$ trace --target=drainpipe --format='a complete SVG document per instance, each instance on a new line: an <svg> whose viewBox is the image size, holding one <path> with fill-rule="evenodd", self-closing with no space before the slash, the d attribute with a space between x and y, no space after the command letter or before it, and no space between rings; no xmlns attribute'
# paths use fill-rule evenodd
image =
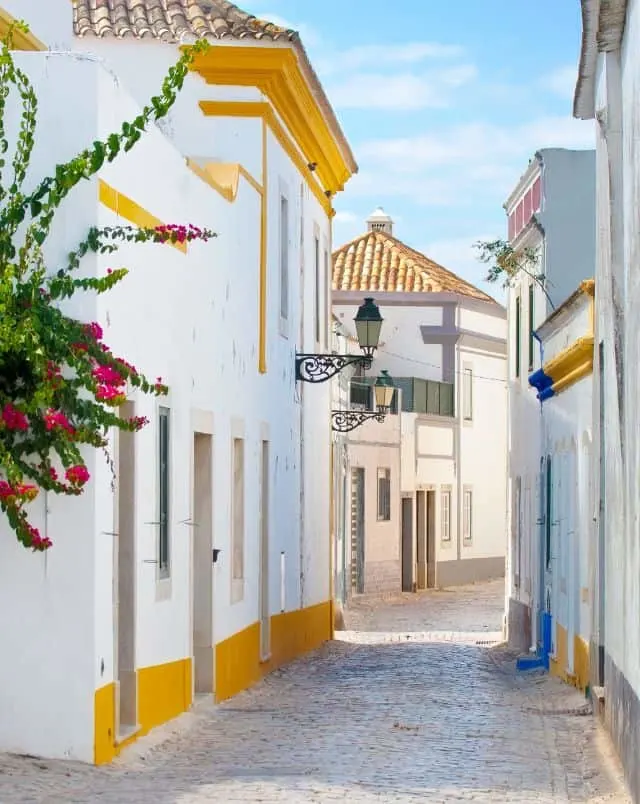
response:
<svg viewBox="0 0 640 804"><path fill-rule="evenodd" d="M542 637L542 619L544 608L544 597L545 555L544 546L545 510L544 503L546 491L544 468L545 442L543 407L544 401L540 400L540 420L538 474L539 493L536 526L531 541L531 550L530 554L531 566L535 568L535 576L532 580L532 613L535 613L535 628L531 628L531 652L536 654L538 646L538 636ZM544 365L544 345L537 331L533 330L532 334L539 347L540 368Z"/></svg>
<svg viewBox="0 0 640 804"><path fill-rule="evenodd" d="M463 413L463 398L462 394L463 378L459 342L456 344L455 365L457 408L457 425L458 435L456 441L456 495L457 525L456 529L457 539L457 560L460 561L462 557L461 553L463 517L463 488L462 465L461 457L462 453ZM459 304L456 304L456 329L459 333L461 327L461 309Z"/></svg>

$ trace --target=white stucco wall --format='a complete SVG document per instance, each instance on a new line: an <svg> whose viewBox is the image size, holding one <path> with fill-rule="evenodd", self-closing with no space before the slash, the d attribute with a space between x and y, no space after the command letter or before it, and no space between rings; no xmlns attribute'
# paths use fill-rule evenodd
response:
<svg viewBox="0 0 640 804"><path fill-rule="evenodd" d="M312 194L304 187L300 201L300 175L272 137L268 141L268 214L267 374L257 372L259 244L259 197L243 179L236 202L231 205L186 168L183 154L153 126L133 152L104 168L100 177L165 222L190 222L212 228L219 236L208 244L191 244L186 255L168 246L123 247L116 255L84 260L83 270L102 274L109 267L127 266L131 272L124 282L98 302L78 296L77 315L85 320L100 320L108 345L153 378L160 375L172 390L166 403L172 410L171 581L156 580L156 496L157 399L136 397L136 415L148 415L152 423L136 437L136 619L138 668L191 656L191 496L193 417L200 411L213 422L214 546L223 551L214 569L213 636L216 643L258 620L259 447L264 436L270 440L270 613L280 612L280 553L286 553L286 611L329 600L330 465L329 384L299 389L294 374L295 351L314 351L312 315L301 321L301 309L314 310L312 238L315 225L330 249L330 223ZM113 533L116 529L110 475L99 454L88 458L93 479L83 498L51 500L47 529L55 545L46 557L26 554L2 524L0 543L0 611L21 611L20 617L0 619L0 639L11 661L0 665L0 712L12 715L0 718L0 749L93 760L93 690L114 680ZM39 176L137 112L137 104L98 62L63 55L24 54L18 57L33 79L40 101L40 131L32 165ZM73 247L93 224L115 224L117 216L97 204L97 181L83 182L64 204L50 244L52 265ZM233 436L245 437L245 572L243 600L231 604L230 452ZM210 155L217 135L236 146L224 156L261 171L259 134L247 121L226 118L201 131L194 144L200 155ZM279 316L279 204L281 188L288 190L290 214L290 324L286 338L281 334ZM304 226L304 257L299 247ZM301 498L301 476L308 475Z"/></svg>

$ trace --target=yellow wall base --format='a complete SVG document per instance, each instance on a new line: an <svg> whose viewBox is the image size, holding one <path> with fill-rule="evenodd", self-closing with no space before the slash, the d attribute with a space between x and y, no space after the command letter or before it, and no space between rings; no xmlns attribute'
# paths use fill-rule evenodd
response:
<svg viewBox="0 0 640 804"><path fill-rule="evenodd" d="M589 674L590 668L588 644L579 636L574 636L574 669L572 674L568 670L568 635L566 629L556 623L556 632L555 649L556 657L550 661L550 673L584 692L589 683Z"/></svg>
<svg viewBox="0 0 640 804"><path fill-rule="evenodd" d="M191 657L179 661L137 669L138 691L138 713L139 729L125 740L117 743L116 724L116 683L109 684L95 691L94 706L94 760L96 765L110 762L126 746L155 727L177 716L187 710L192 702L192 676Z"/></svg>
<svg viewBox="0 0 640 804"><path fill-rule="evenodd" d="M215 669L216 685L215 697L218 702L230 698L258 681L265 675L281 665L315 648L332 637L332 607L330 601L303 609L271 616L271 655L265 663L260 660L260 627L257 623L216 645Z"/></svg>
<svg viewBox="0 0 640 804"><path fill-rule="evenodd" d="M275 668L317 647L333 637L332 608L330 601L303 609L271 616L271 655L265 663L260 660L260 625L256 623L218 644L215 650L216 701L226 700L255 683ZM125 747L157 726L185 712L192 704L192 660L188 658L179 661L139 669L137 673L138 681L138 710L139 730L122 742L116 743L116 685L111 683L97 690L94 699L94 764L108 764Z"/></svg>

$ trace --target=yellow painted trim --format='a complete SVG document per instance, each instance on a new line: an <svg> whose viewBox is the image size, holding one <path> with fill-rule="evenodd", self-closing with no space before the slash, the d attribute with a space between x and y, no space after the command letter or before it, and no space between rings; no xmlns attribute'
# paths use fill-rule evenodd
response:
<svg viewBox="0 0 640 804"><path fill-rule="evenodd" d="M263 375L267 370L267 280L268 210L267 204L268 194L268 163L267 126L264 117L261 123L262 180L262 187L263 191L261 211L260 232L259 315L258 371Z"/></svg>
<svg viewBox="0 0 640 804"><path fill-rule="evenodd" d="M116 743L116 684L111 683L97 690L94 696L94 762L98 765L110 762L128 745L147 733L153 728L174 718L186 711L192 704L192 662L191 657L160 665L141 668L137 671L138 683L138 713L139 729L125 740Z"/></svg>
<svg viewBox="0 0 640 804"><path fill-rule="evenodd" d="M592 367L593 359L594 338L592 334L579 338L543 366L543 372L553 380L554 387L573 376L574 372L588 362ZM565 383L562 387L568 387L569 383ZM572 382L577 381L573 378Z"/></svg>
<svg viewBox="0 0 640 804"><path fill-rule="evenodd" d="M136 226L143 228L154 228L163 224L164 222L142 207L134 201L100 179L99 184L99 201L116 214ZM186 243L169 243L184 254L188 253Z"/></svg>
<svg viewBox="0 0 640 804"><path fill-rule="evenodd" d="M265 662L260 662L260 625L256 623L218 644L215 650L216 701L222 701L232 697L257 682L264 676L281 665L319 646L331 637L331 601L326 602L299 610L277 614L271 617L271 657Z"/></svg>
<svg viewBox="0 0 640 804"><path fill-rule="evenodd" d="M563 376L562 379L552 385L552 389L556 395L567 389L569 387L585 377L590 375L593 370L593 355L577 366L571 371Z"/></svg>
<svg viewBox="0 0 640 804"><path fill-rule="evenodd" d="M588 687L590 678L590 666L589 647L587 642L577 635L574 636L574 668L572 674L568 669L568 646L569 642L567 629L556 623L556 657L550 660L550 674L583 691Z"/></svg>
<svg viewBox="0 0 640 804"><path fill-rule="evenodd" d="M25 33L19 30L14 30L13 37L13 50L20 51L44 51L48 50L47 46L36 37L33 33L29 32ZM0 7L0 37L4 38L7 34L11 25L18 21L11 14Z"/></svg>
<svg viewBox="0 0 640 804"><path fill-rule="evenodd" d="M303 156L278 119L273 109L269 103L261 101L200 101L199 105L202 111L206 116L229 117L260 118L266 122L272 133L307 183L314 196L329 217L333 217L335 213L330 200L310 169L307 160Z"/></svg>
<svg viewBox="0 0 640 804"><path fill-rule="evenodd" d="M227 202L233 203L237 197L241 176L262 196L263 192L261 184L239 163L208 163L201 165L194 160L187 158L186 163L190 170L211 187L217 191Z"/></svg>
<svg viewBox="0 0 640 804"><path fill-rule="evenodd" d="M324 188L333 194L341 190L353 173L344 156L322 110L300 68L296 55L291 48L233 47L212 47L205 53L198 54L191 67L210 84L234 86L252 86L258 88L270 101L308 162L316 162L318 178Z"/></svg>

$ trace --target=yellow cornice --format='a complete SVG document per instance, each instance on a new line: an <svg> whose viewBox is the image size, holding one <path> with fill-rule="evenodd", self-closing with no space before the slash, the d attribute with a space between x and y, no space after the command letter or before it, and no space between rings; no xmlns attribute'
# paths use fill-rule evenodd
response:
<svg viewBox="0 0 640 804"><path fill-rule="evenodd" d="M553 388L555 392L562 390L587 374L592 370L593 362L594 336L588 335L579 338L568 347L560 352L551 360L543 365L543 373L553 380Z"/></svg>
<svg viewBox="0 0 640 804"><path fill-rule="evenodd" d="M15 28L13 34L13 49L24 51L45 51L49 48L30 32L25 33ZM16 22L16 19L4 9L0 8L0 37L4 38L7 34L10 26Z"/></svg>
<svg viewBox="0 0 640 804"><path fill-rule="evenodd" d="M261 118L267 125L283 149L288 155L300 173L305 179L310 189L329 217L333 217L335 213L329 199L314 177L314 173L309 169L308 164L278 119L271 105L263 101L200 101L199 105L203 113L207 116L230 117L250 117Z"/></svg>
<svg viewBox="0 0 640 804"><path fill-rule="evenodd" d="M196 160L186 159L187 166L201 179L220 194L226 200L231 203L236 200L241 176L261 195L263 194L262 186L240 163L219 163L211 162L204 164L199 164Z"/></svg>
<svg viewBox="0 0 640 804"><path fill-rule="evenodd" d="M353 173L345 158L321 108L303 75L294 52L289 48L217 46L197 55L191 68L202 76L207 83L234 86L252 86L257 88L268 98L306 160L305 164L313 163L317 165L316 174L324 190L334 194L342 189Z"/></svg>
<svg viewBox="0 0 640 804"><path fill-rule="evenodd" d="M154 228L163 224L164 222L142 207L134 201L102 180L99 180L99 201L106 207L132 224L141 228ZM185 254L188 252L186 243L176 243L169 244Z"/></svg>

